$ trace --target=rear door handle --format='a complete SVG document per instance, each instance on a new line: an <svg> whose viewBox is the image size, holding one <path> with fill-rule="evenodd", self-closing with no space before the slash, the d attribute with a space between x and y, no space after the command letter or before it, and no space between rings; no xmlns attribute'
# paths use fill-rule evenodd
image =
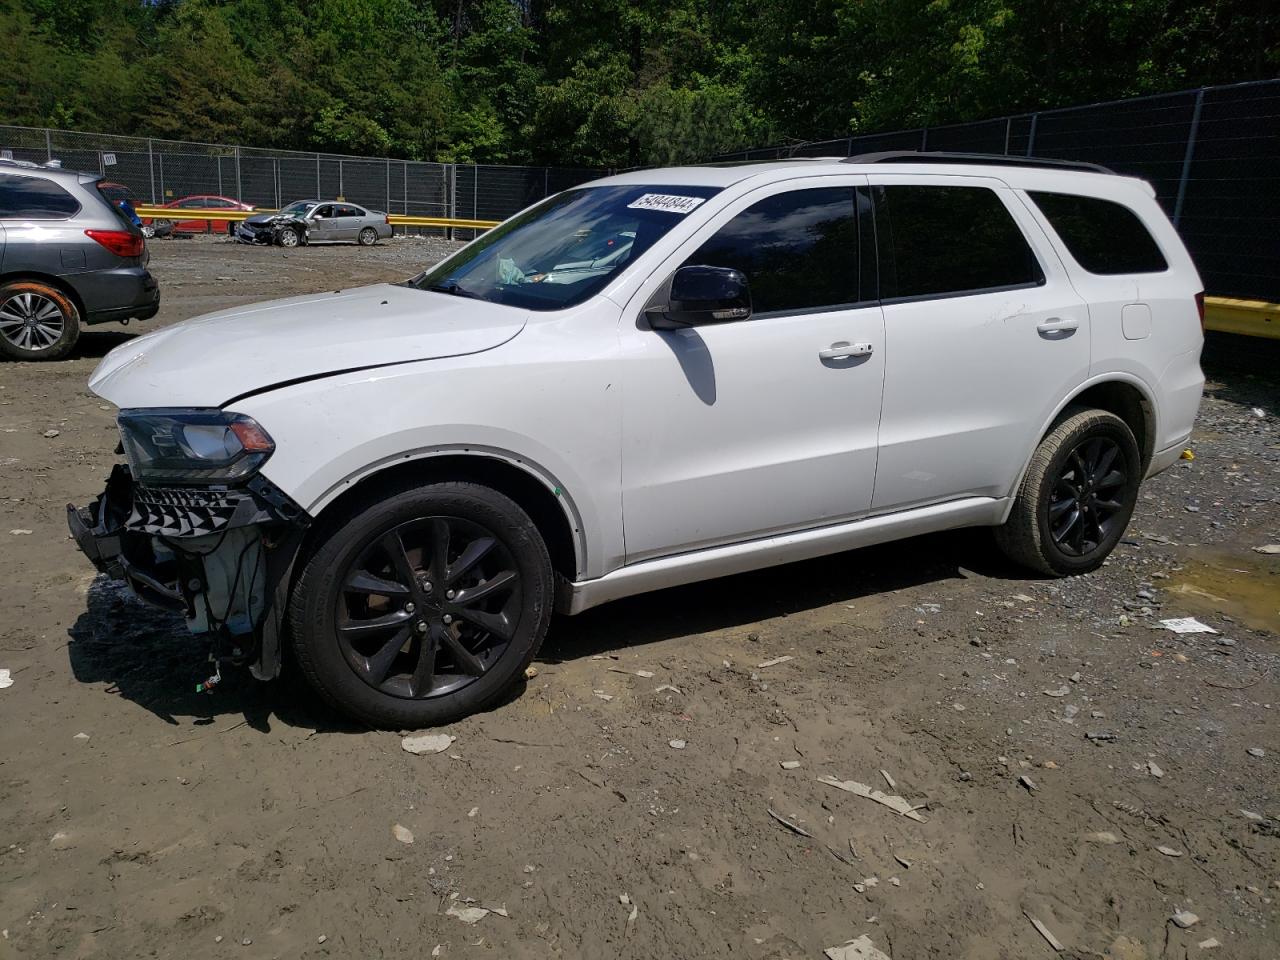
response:
<svg viewBox="0 0 1280 960"><path fill-rule="evenodd" d="M1079 328L1079 321L1075 319L1066 319L1054 317L1045 320L1037 325L1037 330L1041 333L1047 334L1058 333L1068 333L1073 332Z"/></svg>
<svg viewBox="0 0 1280 960"><path fill-rule="evenodd" d="M869 356L873 353L873 345L869 343L851 343L843 341L838 341L827 348L819 351L819 359L826 360L846 359Z"/></svg>

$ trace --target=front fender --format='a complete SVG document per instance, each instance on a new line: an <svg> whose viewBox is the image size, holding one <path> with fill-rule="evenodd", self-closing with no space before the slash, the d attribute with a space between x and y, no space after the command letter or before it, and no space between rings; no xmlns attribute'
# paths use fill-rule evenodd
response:
<svg viewBox="0 0 1280 960"><path fill-rule="evenodd" d="M394 465L448 455L472 455L499 459L531 475L556 495L574 534L579 577L596 577L620 563L623 556L617 396L604 374L591 374L583 363L562 371L516 363L481 368L475 358L457 357L324 378L248 397L233 404L234 410L252 415L272 436L278 447L261 472L313 516L359 481Z"/></svg>

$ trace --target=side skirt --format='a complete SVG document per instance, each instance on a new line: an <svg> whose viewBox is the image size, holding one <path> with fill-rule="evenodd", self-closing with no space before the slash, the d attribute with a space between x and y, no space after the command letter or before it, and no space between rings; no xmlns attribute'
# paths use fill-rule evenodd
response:
<svg viewBox="0 0 1280 960"><path fill-rule="evenodd" d="M597 579L563 584L557 607L561 613L575 614L610 601L645 592L730 575L953 528L999 524L1008 504L1008 498L974 498L941 503L819 528L784 534L655 559L625 566Z"/></svg>

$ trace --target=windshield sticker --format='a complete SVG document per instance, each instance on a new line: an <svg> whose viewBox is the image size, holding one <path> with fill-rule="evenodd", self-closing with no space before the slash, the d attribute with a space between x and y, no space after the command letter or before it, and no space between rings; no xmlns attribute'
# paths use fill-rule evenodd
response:
<svg viewBox="0 0 1280 960"><path fill-rule="evenodd" d="M662 194L644 194L626 206L631 209L653 210L684 215L690 212L704 202L704 198Z"/></svg>

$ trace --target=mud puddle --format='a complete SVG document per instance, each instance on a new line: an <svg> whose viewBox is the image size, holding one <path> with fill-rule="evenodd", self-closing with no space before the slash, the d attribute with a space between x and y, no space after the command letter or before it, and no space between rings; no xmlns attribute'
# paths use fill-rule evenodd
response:
<svg viewBox="0 0 1280 960"><path fill-rule="evenodd" d="M1169 589L1170 594L1178 596L1184 606L1196 612L1225 615L1253 629L1280 632L1280 558L1246 555L1235 552L1201 551L1188 560Z"/></svg>

